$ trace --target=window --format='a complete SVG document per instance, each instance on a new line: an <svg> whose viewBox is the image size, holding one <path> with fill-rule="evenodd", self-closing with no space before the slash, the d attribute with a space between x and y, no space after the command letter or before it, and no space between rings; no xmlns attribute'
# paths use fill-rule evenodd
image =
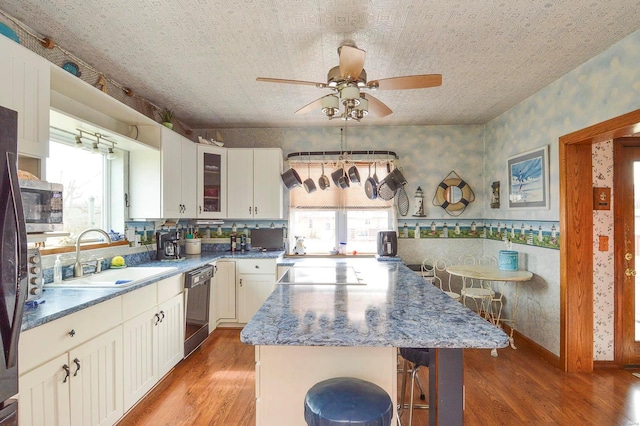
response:
<svg viewBox="0 0 640 426"><path fill-rule="evenodd" d="M63 184L63 209L64 231L70 233L72 237L87 228L98 227L107 231L112 230L123 233L124 229L124 170L126 159L123 151L115 151L117 158L108 162L105 152L94 153L90 150L76 148L71 136L52 129L52 139L50 143L50 154L46 161L46 179L51 182Z"/></svg>
<svg viewBox="0 0 640 426"><path fill-rule="evenodd" d="M346 189L340 189L332 183L329 189L323 191L319 189L309 195L302 187L293 189L290 194L290 247L294 244L297 237L304 237L307 254L327 254L332 250L344 246L347 253L353 252L370 254L376 252L376 241L378 231L394 229L395 218L392 200L386 201L379 199L371 200L366 197L364 186L353 183ZM320 164L310 164L309 176L316 182L322 173ZM298 168L301 176L307 176L307 163L292 164L292 168ZM369 175L361 172L368 170L368 163L356 163L363 180ZM325 174L328 175L336 168L325 163Z"/></svg>

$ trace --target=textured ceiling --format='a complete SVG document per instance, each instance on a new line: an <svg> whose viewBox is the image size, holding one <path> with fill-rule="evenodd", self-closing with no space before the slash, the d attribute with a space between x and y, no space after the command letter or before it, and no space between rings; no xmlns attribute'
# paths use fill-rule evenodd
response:
<svg viewBox="0 0 640 426"><path fill-rule="evenodd" d="M640 28L640 0L454 0L237 0L2 0L0 8L117 81L156 104L173 109L178 117L193 128L315 126L340 125L340 120L328 121L319 110L305 115L293 115L297 109L330 92L316 87L255 82L256 76L324 82L329 69L338 64L337 46L350 39L367 52L365 67L369 80L416 74L443 74L442 87L416 90L377 91L374 95L395 112L382 120L366 117L359 125L483 124Z"/></svg>

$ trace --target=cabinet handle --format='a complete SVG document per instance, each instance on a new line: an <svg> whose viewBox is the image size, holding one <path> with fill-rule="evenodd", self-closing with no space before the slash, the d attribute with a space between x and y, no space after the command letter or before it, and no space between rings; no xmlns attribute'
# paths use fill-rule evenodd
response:
<svg viewBox="0 0 640 426"><path fill-rule="evenodd" d="M251 214L252 210L251 206L249 206L249 214Z"/></svg>
<svg viewBox="0 0 640 426"><path fill-rule="evenodd" d="M165 315L164 311L160 311L160 313L162 316L160 320L161 323L164 319L165 317Z"/></svg>
<svg viewBox="0 0 640 426"><path fill-rule="evenodd" d="M202 213L202 207L200 206L198 207L199 213Z"/></svg>
<svg viewBox="0 0 640 426"><path fill-rule="evenodd" d="M240 287L242 287L242 279L240 279L239 282Z"/></svg>
<svg viewBox="0 0 640 426"><path fill-rule="evenodd" d="M156 319L155 324L154 322L154 326L158 325L158 324L160 321L160 315L158 313L154 314L154 315Z"/></svg>
<svg viewBox="0 0 640 426"><path fill-rule="evenodd" d="M74 329L73 329L69 331L68 334L70 337L74 337L76 333Z"/></svg>
<svg viewBox="0 0 640 426"><path fill-rule="evenodd" d="M80 370L80 360L77 358L76 358L72 361L75 363L76 367L76 369L73 375L74 377L77 376L77 375Z"/></svg>
<svg viewBox="0 0 640 426"><path fill-rule="evenodd" d="M257 216L258 212L257 206L255 207L254 208L254 214L256 214Z"/></svg>
<svg viewBox="0 0 640 426"><path fill-rule="evenodd" d="M255 265L255 268L258 269L259 269L259 265Z"/></svg>
<svg viewBox="0 0 640 426"><path fill-rule="evenodd" d="M65 363L62 367L65 372L65 376L63 380L63 383L66 383L70 375L70 370L68 365L66 364Z"/></svg>

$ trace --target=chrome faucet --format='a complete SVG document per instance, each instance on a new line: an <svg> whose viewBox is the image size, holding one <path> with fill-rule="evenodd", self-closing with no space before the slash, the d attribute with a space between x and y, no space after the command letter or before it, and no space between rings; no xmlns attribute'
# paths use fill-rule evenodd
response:
<svg viewBox="0 0 640 426"><path fill-rule="evenodd" d="M80 262L80 247L81 239L86 233L93 232L97 232L103 234L106 238L109 245L112 242L108 233L103 230L99 228L90 228L82 231L78 236L76 242L76 261L74 265L74 277L83 277L83 263ZM96 266L96 273L100 272L101 268L100 261L102 260L98 259Z"/></svg>

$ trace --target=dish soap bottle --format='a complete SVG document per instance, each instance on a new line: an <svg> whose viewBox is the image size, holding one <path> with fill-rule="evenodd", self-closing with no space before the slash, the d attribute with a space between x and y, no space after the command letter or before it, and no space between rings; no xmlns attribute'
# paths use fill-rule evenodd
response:
<svg viewBox="0 0 640 426"><path fill-rule="evenodd" d="M54 265L53 282L57 284L62 283L62 267L60 257L60 255L57 255Z"/></svg>

